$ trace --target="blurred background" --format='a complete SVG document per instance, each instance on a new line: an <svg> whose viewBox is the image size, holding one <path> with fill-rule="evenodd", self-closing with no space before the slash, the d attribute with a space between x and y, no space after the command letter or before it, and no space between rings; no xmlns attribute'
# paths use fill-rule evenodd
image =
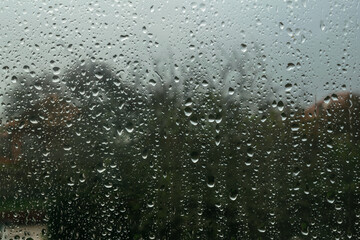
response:
<svg viewBox="0 0 360 240"><path fill-rule="evenodd" d="M359 221L360 126L359 23L359 1L214 1L45 1L4 1L0 3L0 72L0 110L1 114L0 139L0 227L2 239L327 239L355 239L360 236Z"/></svg>

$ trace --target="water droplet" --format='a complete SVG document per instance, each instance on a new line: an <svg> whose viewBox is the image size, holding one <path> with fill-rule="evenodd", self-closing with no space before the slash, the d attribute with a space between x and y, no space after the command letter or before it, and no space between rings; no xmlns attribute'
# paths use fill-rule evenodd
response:
<svg viewBox="0 0 360 240"><path fill-rule="evenodd" d="M320 29L323 31L325 31L325 25L323 20L321 20L320 23Z"/></svg>
<svg viewBox="0 0 360 240"><path fill-rule="evenodd" d="M73 148L70 146L65 146L62 148L66 151L69 151Z"/></svg>
<svg viewBox="0 0 360 240"><path fill-rule="evenodd" d="M16 83L18 79L16 76L12 76L11 81L12 83Z"/></svg>
<svg viewBox="0 0 360 240"><path fill-rule="evenodd" d="M149 82L150 85L155 86L156 85L156 81L154 79L150 79Z"/></svg>
<svg viewBox="0 0 360 240"><path fill-rule="evenodd" d="M192 115L192 108L190 107L186 107L184 110L185 116L189 117L190 116Z"/></svg>
<svg viewBox="0 0 360 240"><path fill-rule="evenodd" d="M215 184L215 177L213 176L208 176L207 186L210 188L214 188Z"/></svg>
<svg viewBox="0 0 360 240"><path fill-rule="evenodd" d="M294 63L288 63L286 70L289 71L291 71L295 69L295 67Z"/></svg>
<svg viewBox="0 0 360 240"><path fill-rule="evenodd" d="M31 120L30 118L30 123L33 124L38 124L39 123L38 120L32 118Z"/></svg>
<svg viewBox="0 0 360 240"><path fill-rule="evenodd" d="M249 166L253 163L252 162L250 157L247 157L245 161L245 165L248 166Z"/></svg>
<svg viewBox="0 0 360 240"><path fill-rule="evenodd" d="M149 208L153 208L155 204L154 203L153 201L149 201L147 204L147 205Z"/></svg>
<svg viewBox="0 0 360 240"><path fill-rule="evenodd" d="M280 100L277 104L277 107L279 111L283 111L284 109L284 103L281 101Z"/></svg>
<svg viewBox="0 0 360 240"><path fill-rule="evenodd" d="M200 3L199 7L202 12L205 12L206 8L206 7L204 3Z"/></svg>
<svg viewBox="0 0 360 240"><path fill-rule="evenodd" d="M331 99L330 96L326 96L324 100L325 105L326 104L329 104Z"/></svg>
<svg viewBox="0 0 360 240"><path fill-rule="evenodd" d="M132 133L134 130L134 125L130 122L128 122L125 128L128 133Z"/></svg>
<svg viewBox="0 0 360 240"><path fill-rule="evenodd" d="M248 147L247 152L248 157L253 157L254 155L254 149L252 147Z"/></svg>
<svg viewBox="0 0 360 240"><path fill-rule="evenodd" d="M53 83L57 83L61 81L60 80L59 76L56 76L56 75L52 77L52 81Z"/></svg>
<svg viewBox="0 0 360 240"><path fill-rule="evenodd" d="M199 125L198 124L197 119L193 114L190 119L190 123L195 126Z"/></svg>
<svg viewBox="0 0 360 240"><path fill-rule="evenodd" d="M243 43L241 45L241 50L244 54L247 50L247 45Z"/></svg>
<svg viewBox="0 0 360 240"><path fill-rule="evenodd" d="M27 65L23 66L24 73L25 72L30 72L30 67Z"/></svg>
<svg viewBox="0 0 360 240"><path fill-rule="evenodd" d="M58 67L53 67L53 74L55 75L59 75L60 73L60 68Z"/></svg>
<svg viewBox="0 0 360 240"><path fill-rule="evenodd" d="M284 28L284 24L281 22L279 22L279 27L282 31Z"/></svg>
<svg viewBox="0 0 360 240"><path fill-rule="evenodd" d="M285 86L285 90L286 92L290 92L292 89L292 84L291 83L287 83Z"/></svg>
<svg viewBox="0 0 360 240"><path fill-rule="evenodd" d="M294 132L299 130L299 128L300 128L298 123L292 123L291 128L292 131Z"/></svg>
<svg viewBox="0 0 360 240"><path fill-rule="evenodd" d="M233 190L233 192L232 190L229 197L231 201L235 201L237 199L238 195L238 191L237 190Z"/></svg>
<svg viewBox="0 0 360 240"><path fill-rule="evenodd" d="M185 103L185 106L191 106L192 104L193 103L191 98L188 98Z"/></svg>
<svg viewBox="0 0 360 240"><path fill-rule="evenodd" d="M230 94L228 95L233 95L235 91L234 90L232 87L229 87L228 93Z"/></svg>
<svg viewBox="0 0 360 240"><path fill-rule="evenodd" d="M199 154L200 156L199 152L195 151L192 151L190 154L191 160L193 163L197 163L199 160Z"/></svg>
<svg viewBox="0 0 360 240"><path fill-rule="evenodd" d="M100 80L101 79L103 78L103 73L99 72L96 72L95 75L96 78Z"/></svg>
<svg viewBox="0 0 360 240"><path fill-rule="evenodd" d="M129 35L120 35L120 41L126 41L129 37Z"/></svg>
<svg viewBox="0 0 360 240"><path fill-rule="evenodd" d="M309 233L309 228L308 224L304 223L302 224L301 225L301 234L305 236L307 236Z"/></svg>

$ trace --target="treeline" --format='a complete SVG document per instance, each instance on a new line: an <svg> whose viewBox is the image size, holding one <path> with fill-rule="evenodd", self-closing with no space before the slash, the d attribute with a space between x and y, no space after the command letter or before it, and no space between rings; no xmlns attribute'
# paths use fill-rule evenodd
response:
<svg viewBox="0 0 360 240"><path fill-rule="evenodd" d="M335 94L330 106L309 118L305 110L282 101L274 103L262 98L246 94L246 86L251 87L253 83L245 81L239 88L224 85L227 91L206 80L209 76L201 71L188 71L182 85L176 85L180 80L174 72L167 75L157 70L148 80L142 79L142 69L124 77L124 72L113 71L107 64L77 64L59 76L57 72L31 78L19 76L14 87L4 95L7 99L6 112L7 124L2 128L3 136L10 140L15 135L20 139L14 147L21 150L19 156L2 164L0 173L2 178L0 209L3 214L13 213L16 224L16 211L36 211L46 214L42 221L49 227L45 234L50 239L274 239L346 238L360 236L359 221L360 99L356 94L350 95L339 105Z"/></svg>

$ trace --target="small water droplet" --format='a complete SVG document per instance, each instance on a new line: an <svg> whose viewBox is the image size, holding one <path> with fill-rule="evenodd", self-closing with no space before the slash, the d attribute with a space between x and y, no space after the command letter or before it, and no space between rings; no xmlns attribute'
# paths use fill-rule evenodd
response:
<svg viewBox="0 0 360 240"><path fill-rule="evenodd" d="M129 35L120 35L120 41L126 41L129 37Z"/></svg>
<svg viewBox="0 0 360 240"><path fill-rule="evenodd" d="M190 116L192 115L192 108L190 107L186 107L184 110L185 116L189 117Z"/></svg>
<svg viewBox="0 0 360 240"><path fill-rule="evenodd" d="M290 92L292 89L292 84L291 83L287 83L285 86L285 90L286 92Z"/></svg>
<svg viewBox="0 0 360 240"><path fill-rule="evenodd" d="M65 146L62 148L66 151L69 151L73 148L70 146Z"/></svg>
<svg viewBox="0 0 360 240"><path fill-rule="evenodd" d="M190 154L191 160L193 163L197 163L199 160L199 152L195 151L192 151Z"/></svg>
<svg viewBox="0 0 360 240"><path fill-rule="evenodd" d="M320 29L323 31L325 31L325 25L323 20L321 20L320 23Z"/></svg>
<svg viewBox="0 0 360 240"><path fill-rule="evenodd" d="M283 111L284 109L284 103L281 101L280 100L277 104L277 107L279 111Z"/></svg>
<svg viewBox="0 0 360 240"><path fill-rule="evenodd" d="M282 31L284 28L284 24L281 22L279 22L279 27Z"/></svg>
<svg viewBox="0 0 360 240"><path fill-rule="evenodd" d="M99 72L96 72L95 75L96 78L100 80L101 79L103 78L103 73Z"/></svg>
<svg viewBox="0 0 360 240"><path fill-rule="evenodd" d="M247 45L243 43L241 45L241 50L244 54L247 50Z"/></svg>
<svg viewBox="0 0 360 240"><path fill-rule="evenodd" d="M60 80L59 76L54 75L52 78L52 82L55 83L61 82L60 81Z"/></svg>
<svg viewBox="0 0 360 240"><path fill-rule="evenodd" d="M53 74L55 75L59 75L60 73L60 68L58 67L53 67Z"/></svg>
<svg viewBox="0 0 360 240"><path fill-rule="evenodd" d="M23 66L24 73L25 72L30 72L30 67L27 65Z"/></svg>
<svg viewBox="0 0 360 240"><path fill-rule="evenodd" d="M295 64L293 63L288 63L287 66L286 70L289 71L291 71L295 69Z"/></svg>
<svg viewBox="0 0 360 240"><path fill-rule="evenodd" d="M228 95L233 95L235 91L232 87L229 87L228 93L230 94Z"/></svg>
<svg viewBox="0 0 360 240"><path fill-rule="evenodd" d="M134 130L134 125L130 122L128 122L125 128L128 133L132 133Z"/></svg>
<svg viewBox="0 0 360 240"><path fill-rule="evenodd" d="M215 184L215 177L213 176L208 176L207 186L210 188L214 188Z"/></svg>
<svg viewBox="0 0 360 240"><path fill-rule="evenodd" d="M150 85L155 86L156 85L156 81L154 79L150 79L149 82Z"/></svg>
<svg viewBox="0 0 360 240"><path fill-rule="evenodd" d="M11 81L12 83L16 83L18 79L16 76L12 76Z"/></svg>

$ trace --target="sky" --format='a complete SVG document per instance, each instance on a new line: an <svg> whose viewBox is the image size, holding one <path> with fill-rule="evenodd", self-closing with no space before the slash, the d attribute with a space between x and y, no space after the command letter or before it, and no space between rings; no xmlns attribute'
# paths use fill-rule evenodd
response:
<svg viewBox="0 0 360 240"><path fill-rule="evenodd" d="M3 74L0 78L0 91L5 95L12 86L12 77L32 70L38 76L44 72L52 72L54 67L60 68L60 75L75 63L92 57L110 64L116 70L127 70L135 60L139 60L151 70L154 59L160 59L162 65L171 60L178 65L187 64L194 57L203 59L208 65L201 65L208 70L221 69L221 62L229 60L233 54L250 61L248 64L254 66L260 61L264 68L258 75L265 76L253 80L266 81L278 99L288 96L307 105L333 92L345 91L360 92L360 74L358 70L360 62L360 2L356 0L343 1L327 0L250 0L196 1L172 0L144 1L102 0L97 1L73 0L48 1L24 0L20 1L2 0L0 4L0 60L0 70ZM290 93L285 89L290 83L292 87ZM235 82L238 75L234 74ZM199 64L196 60L193 65Z"/></svg>

